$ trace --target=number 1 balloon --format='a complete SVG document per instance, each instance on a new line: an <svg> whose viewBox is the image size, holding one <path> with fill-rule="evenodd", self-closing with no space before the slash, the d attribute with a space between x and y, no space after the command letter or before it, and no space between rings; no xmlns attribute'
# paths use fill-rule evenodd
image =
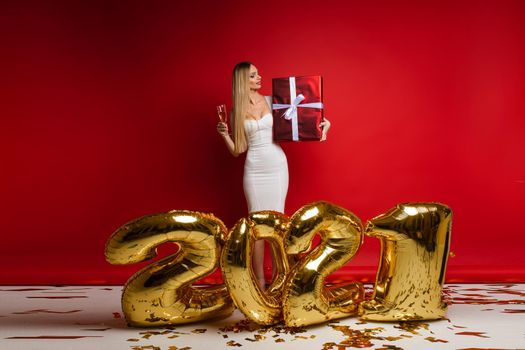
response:
<svg viewBox="0 0 525 350"><path fill-rule="evenodd" d="M398 205L386 213L371 220L367 223L366 234L372 237L377 237L381 243L381 253L374 291L373 300L361 303L359 310L361 319L381 321L412 320L422 320L439 319L445 317L446 305L442 299L442 289L449 250L450 240L450 232L452 212L449 208L441 204L433 203L406 203Z"/></svg>

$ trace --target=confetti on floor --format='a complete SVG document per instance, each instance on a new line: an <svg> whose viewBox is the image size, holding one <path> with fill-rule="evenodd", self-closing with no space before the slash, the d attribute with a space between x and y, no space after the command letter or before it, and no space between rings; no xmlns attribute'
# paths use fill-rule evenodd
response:
<svg viewBox="0 0 525 350"><path fill-rule="evenodd" d="M28 350L37 348L41 350L106 348L132 350L157 350L264 349L280 350L291 349L343 350L359 348L381 350L438 349L525 349L525 284L503 284L481 285L447 285L444 289L444 296L449 306L447 319L434 321L381 323L361 320L354 318L339 319L325 324L308 327L291 328L280 325L264 327L246 320L238 310L227 319L156 328L129 328L120 309L121 286L0 286L0 349Z"/></svg>

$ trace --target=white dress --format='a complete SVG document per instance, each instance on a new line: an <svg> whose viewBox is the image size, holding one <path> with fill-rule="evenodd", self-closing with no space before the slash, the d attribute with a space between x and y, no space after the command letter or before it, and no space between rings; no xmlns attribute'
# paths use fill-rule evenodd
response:
<svg viewBox="0 0 525 350"><path fill-rule="evenodd" d="M248 147L244 170L243 186L249 212L253 212L263 210L272 210L284 213L285 201L288 188L288 170L287 159L284 152L279 144L273 142L273 135L272 131L273 123L273 118L270 112L258 120L246 119L244 127L247 139Z"/></svg>

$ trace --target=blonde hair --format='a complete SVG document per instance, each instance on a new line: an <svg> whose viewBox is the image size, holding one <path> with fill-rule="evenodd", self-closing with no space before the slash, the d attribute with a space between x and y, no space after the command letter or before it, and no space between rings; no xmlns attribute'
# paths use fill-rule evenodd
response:
<svg viewBox="0 0 525 350"><path fill-rule="evenodd" d="M241 153L247 150L247 141L244 129L244 122L248 111L249 101L249 74L252 63L244 61L239 63L234 67L232 81L232 95L233 105L231 122L232 124L232 132L234 144L234 151L237 153Z"/></svg>

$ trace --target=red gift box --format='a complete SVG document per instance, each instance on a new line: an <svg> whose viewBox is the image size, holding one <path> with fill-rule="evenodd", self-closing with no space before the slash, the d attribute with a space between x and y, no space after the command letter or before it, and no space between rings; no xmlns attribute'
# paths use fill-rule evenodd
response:
<svg viewBox="0 0 525 350"><path fill-rule="evenodd" d="M285 141L319 141L322 136L322 130L319 125L323 120L322 87L322 76L302 76L296 77L276 78L272 79L272 103L273 125L273 134L274 140Z"/></svg>

